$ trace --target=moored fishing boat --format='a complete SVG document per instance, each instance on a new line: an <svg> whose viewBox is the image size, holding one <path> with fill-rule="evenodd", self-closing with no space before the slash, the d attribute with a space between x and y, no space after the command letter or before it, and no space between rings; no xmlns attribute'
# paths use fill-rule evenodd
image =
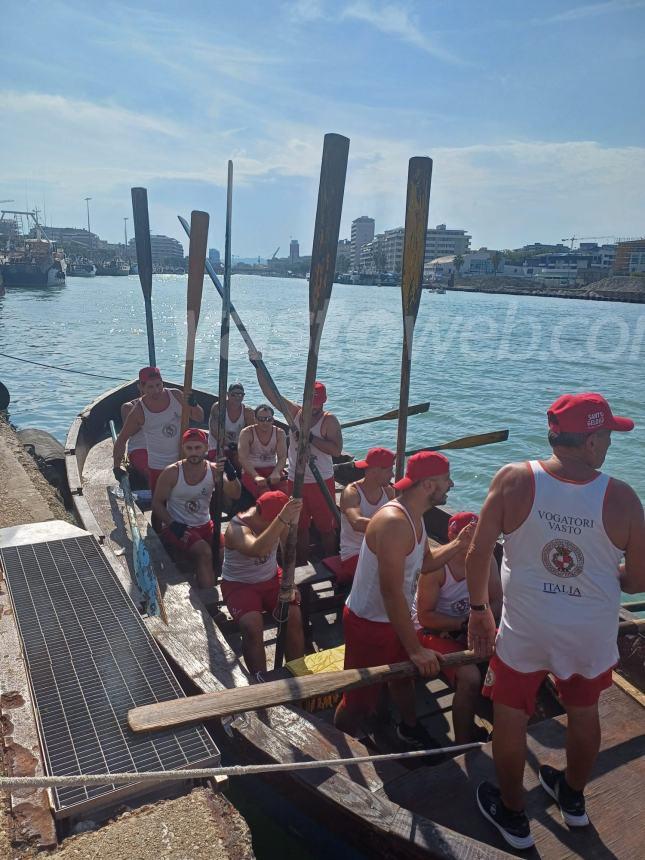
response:
<svg viewBox="0 0 645 860"><path fill-rule="evenodd" d="M0 217L0 221L9 222L14 226L6 235L6 248L0 250L0 282L6 287L24 287L38 288L64 286L67 266L64 253L57 248L56 244L48 239L38 220L36 212L30 212L3 210ZM24 223L22 217L26 218L26 226L22 235L17 226ZM14 216L14 220L4 219L6 215ZM29 225L33 221L33 229L29 233Z"/></svg>
<svg viewBox="0 0 645 860"><path fill-rule="evenodd" d="M492 772L489 746L434 767L424 766L409 769L398 763L354 765L337 771L331 769L294 772L270 777L279 788L314 816L365 851L397 857L489 858L510 856L494 847L501 844L475 813L472 782ZM642 789L642 722L644 698L616 676L616 683L600 703L605 732L602 774L590 785L588 806L596 828L571 838L546 815L537 791L529 791L529 811L539 811L533 833L542 857L606 857L605 844L611 844L615 856L638 856L636 835L619 824ZM156 535L149 528L145 539L164 595L168 624L150 617L145 624L196 691L213 691L248 685L248 677L239 655L239 634L221 609L218 593L201 594L187 582L186 575L167 555ZM84 527L108 543L132 573L131 545L124 524L124 511L113 493L112 448L107 424L111 418L119 423L121 404L137 395L135 381L104 394L80 414L71 427L66 444L67 472L77 513ZM214 729L220 746L226 746L238 761L257 763L339 758L369 753L364 744L332 727L328 713L310 713L297 706L280 706L264 711L251 711ZM556 702L548 695L549 716L534 723L529 733L529 750L542 761L563 743L563 720ZM443 539L449 513L437 508L425 520L431 535ZM342 484L356 476L349 456L335 473ZM326 621L327 641L316 643L321 647L337 644L339 627ZM450 693L438 682L423 694L445 702ZM206 392L194 391L206 415L216 398ZM535 773L527 772L528 788L537 786ZM438 718L450 719L444 703ZM205 607L214 606L219 626ZM624 785L632 786L628 795L624 794Z"/></svg>

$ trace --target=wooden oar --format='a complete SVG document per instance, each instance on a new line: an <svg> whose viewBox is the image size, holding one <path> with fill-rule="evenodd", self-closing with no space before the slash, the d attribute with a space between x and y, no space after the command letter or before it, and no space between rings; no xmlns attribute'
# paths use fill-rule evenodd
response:
<svg viewBox="0 0 645 860"><path fill-rule="evenodd" d="M124 497L124 504L129 522L133 549L133 559L135 578L143 597L146 610L149 615L159 616L167 624L167 618L157 578L144 542L139 531L129 479L126 472L121 479L120 483ZM109 429L114 443L117 437L114 421L109 420Z"/></svg>
<svg viewBox="0 0 645 860"><path fill-rule="evenodd" d="M407 432L407 411L409 396L413 335L421 297L425 249L432 170L432 159L425 157L414 157L409 160L403 257L401 283L403 322L403 335L397 451L395 474L397 481L403 476L405 461L404 455Z"/></svg>
<svg viewBox="0 0 645 860"><path fill-rule="evenodd" d="M313 396L318 360L318 351L331 294L335 267L350 139L336 134L326 134L324 141L310 271L309 288L309 303L310 319L309 346L305 379L292 494L294 498L301 498L308 456L309 435L311 430ZM287 538L278 605L275 614L278 625L275 655L275 668L279 667L282 663L289 605L293 599L296 556L297 524L292 524Z"/></svg>
<svg viewBox="0 0 645 860"><path fill-rule="evenodd" d="M163 729L189 722L225 716L252 710L300 701L310 697L411 677L417 674L416 666L410 661L368 668L346 670L301 676L209 693L137 707L128 711L128 723L134 732ZM441 655L441 666L458 666L478 662L472 650Z"/></svg>
<svg viewBox="0 0 645 860"><path fill-rule="evenodd" d="M144 299L147 333L149 365L156 366L156 359L151 299L152 283L152 265L147 190L143 188L136 187L131 189L138 273Z"/></svg>
<svg viewBox="0 0 645 860"><path fill-rule="evenodd" d="M393 420L399 418L399 409L394 409L380 415L361 419L357 419L342 423L340 427L344 429L381 421ZM407 417L419 414L426 413L429 409L430 403L427 402L407 407Z"/></svg>
<svg viewBox="0 0 645 860"><path fill-rule="evenodd" d="M298 432L288 405L282 396L263 359L251 359L251 363L261 372L269 385L287 424L288 429L293 433ZM333 516L340 525L340 515L335 500L331 495L315 463L315 458L311 456L308 464L314 478ZM230 303L230 314L248 349L252 353L257 353L258 351L247 329L232 303ZM210 261L206 259L205 268L218 292L223 297L223 287ZM190 238L190 228L187 222L182 216L177 216L186 233Z"/></svg>
<svg viewBox="0 0 645 860"><path fill-rule="evenodd" d="M467 436L437 445L404 451L406 457L424 451L434 451L454 449L462 449L476 447L506 441L509 435L509 429L505 430Z"/></svg>
<svg viewBox="0 0 645 860"><path fill-rule="evenodd" d="M189 423L190 405L188 401L191 395L194 363L196 333L201 307L204 273L204 261L206 256L209 220L209 216L206 212L194 211L191 214L191 230L189 250L189 266L187 292L187 339L181 420L181 429L179 443L179 456L181 456L181 438Z"/></svg>
<svg viewBox="0 0 645 860"><path fill-rule="evenodd" d="M229 159L227 181L227 200L225 232L224 279L222 299L218 393L217 457L222 457L224 452L226 425L229 346L229 336L231 307L230 296L231 272L231 243L233 164ZM220 538L223 504L223 473L216 482L213 516L214 529L213 538L213 566L216 571L220 572Z"/></svg>

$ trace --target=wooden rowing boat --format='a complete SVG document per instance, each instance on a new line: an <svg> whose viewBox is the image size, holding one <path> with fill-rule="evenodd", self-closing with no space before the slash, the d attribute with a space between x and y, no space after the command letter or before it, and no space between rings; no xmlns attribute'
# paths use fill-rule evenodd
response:
<svg viewBox="0 0 645 860"><path fill-rule="evenodd" d="M336 770L309 770L272 776L270 782L313 817L365 853L396 857L483 858L508 857L494 831L477 815L473 794L475 781L493 774L489 745L483 750L463 755L436 766L421 765L412 769L397 763L356 765ZM595 827L573 835L564 829L537 786L535 761L560 765L563 742L563 719L559 706L551 698L529 732L528 809L539 854L550 858L640 856L637 820L645 777L643 726L645 695L616 675L618 681L600 702L604 733L597 778L589 785L588 806ZM208 692L249 684L240 656L239 637L219 605L212 614L218 595L201 593L190 586L185 573L169 558L154 531L142 529L160 584L169 623L149 617L145 623L183 678L195 691ZM121 505L113 493L112 448L108 427L110 418L120 423L120 405L138 395L134 381L106 393L87 407L72 424L66 442L67 473L76 512L83 526L109 545L132 574L132 554ZM371 751L364 744L336 730L329 720L329 712L310 713L299 707L281 706L210 724L220 746L239 763L281 762L365 755ZM450 691L438 680L426 687L419 685L429 711L426 724L448 730ZM339 626L330 615L323 616L317 644L325 648L338 643ZM449 512L436 508L426 519L429 532L438 539L444 539ZM337 479L342 485L357 476L348 455L338 464ZM198 401L207 415L216 397L195 390ZM625 826L633 816L635 827Z"/></svg>

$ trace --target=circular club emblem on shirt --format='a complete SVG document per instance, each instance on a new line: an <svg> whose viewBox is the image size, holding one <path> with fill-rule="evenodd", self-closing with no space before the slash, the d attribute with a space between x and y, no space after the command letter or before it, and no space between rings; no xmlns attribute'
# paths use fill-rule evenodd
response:
<svg viewBox="0 0 645 860"><path fill-rule="evenodd" d="M570 578L579 576L583 572L584 556L579 547L569 541L560 539L549 542L542 551L542 561L546 569L551 573L562 578Z"/></svg>
<svg viewBox="0 0 645 860"><path fill-rule="evenodd" d="M495 682L495 674L493 669L489 667L486 674L484 682L484 686L489 687L494 686Z"/></svg>
<svg viewBox="0 0 645 860"><path fill-rule="evenodd" d="M451 608L456 615L463 615L469 612L470 608L470 601L468 597L456 601L451 604Z"/></svg>
<svg viewBox="0 0 645 860"><path fill-rule="evenodd" d="M177 429L175 424L170 423L162 425L162 433L165 437L170 438L174 438L177 434Z"/></svg>
<svg viewBox="0 0 645 860"><path fill-rule="evenodd" d="M188 500L185 504L185 508L188 513L195 514L199 512L200 508L199 500Z"/></svg>

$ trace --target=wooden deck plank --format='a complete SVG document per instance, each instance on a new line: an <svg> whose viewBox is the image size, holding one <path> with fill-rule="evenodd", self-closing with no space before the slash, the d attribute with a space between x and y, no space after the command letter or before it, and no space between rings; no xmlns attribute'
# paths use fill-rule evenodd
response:
<svg viewBox="0 0 645 860"><path fill-rule="evenodd" d="M524 856L549 858L547 860L634 858L642 857L642 788L645 776L645 709L615 686L601 697L600 710L603 733L601 750L592 780L587 790L587 806L593 826L579 831L571 831L562 824L557 808L544 793L537 780L537 769L541 763L562 767L566 717L560 717L533 725L529 730L529 751L525 776L528 811L537 848L532 852L524 852ZM491 754L491 745L487 745L482 752L469 753L422 774L418 771L410 772L397 781L389 783L377 793L464 834L493 845L503 844L493 828L480 816L473 793L477 784L484 779L495 780Z"/></svg>

